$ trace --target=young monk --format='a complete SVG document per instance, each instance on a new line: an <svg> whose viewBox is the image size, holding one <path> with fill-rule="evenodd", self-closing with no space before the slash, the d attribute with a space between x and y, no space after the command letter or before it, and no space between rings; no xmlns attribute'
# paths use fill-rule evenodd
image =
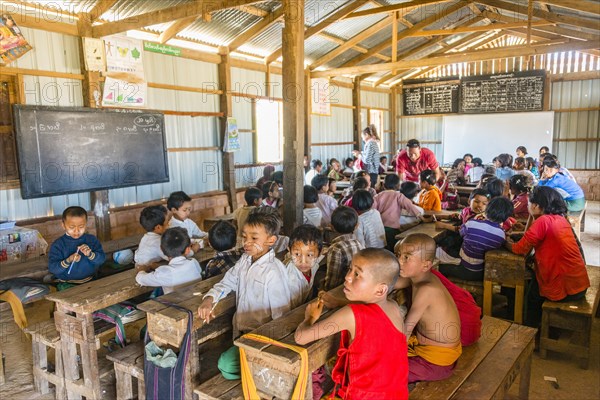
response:
<svg viewBox="0 0 600 400"><path fill-rule="evenodd" d="M308 304L305 313L305 319L296 330L295 339L298 344L305 344L342 331L338 358L331 376L336 384L341 386L337 394L342 399L408 399L406 354L407 348L403 316L401 309L396 302L388 300L387 296L398 278L399 270L398 261L391 252L383 249L368 248L360 251L354 255L350 270L345 277L344 293L348 301L360 303L349 304L322 321L316 322L322 313L324 302L320 300Z"/></svg>
<svg viewBox="0 0 600 400"><path fill-rule="evenodd" d="M456 361L462 352L460 319L455 302L443 284L431 271L436 249L436 243L432 238L424 234L414 234L408 236L401 242L396 245L395 251L400 263L400 277L396 283L395 289L412 286L412 302L405 320L405 330L408 338L409 374L408 379L409 383L420 381L434 381L448 378L452 373Z"/></svg>

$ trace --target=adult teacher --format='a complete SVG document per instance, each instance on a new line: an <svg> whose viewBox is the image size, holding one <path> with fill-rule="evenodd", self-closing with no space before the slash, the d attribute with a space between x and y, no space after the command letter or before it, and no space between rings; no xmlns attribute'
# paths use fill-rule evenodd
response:
<svg viewBox="0 0 600 400"><path fill-rule="evenodd" d="M431 170L435 171L437 181L441 178L442 174L437 160L433 152L426 148L421 148L419 140L412 139L407 142L406 147L398 155L396 161L396 171L402 181L410 181L419 183L419 174L425 170Z"/></svg>
<svg viewBox="0 0 600 400"><path fill-rule="evenodd" d="M364 129L361 136L365 143L362 155L362 160L366 172L370 175L371 181L371 187L375 187L378 180L378 176L380 160L379 139L376 128L372 123Z"/></svg>

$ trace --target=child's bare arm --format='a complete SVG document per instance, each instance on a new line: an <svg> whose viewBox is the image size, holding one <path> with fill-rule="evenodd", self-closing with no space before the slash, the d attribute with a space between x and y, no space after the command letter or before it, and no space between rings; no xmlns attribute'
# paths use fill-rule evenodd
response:
<svg viewBox="0 0 600 400"><path fill-rule="evenodd" d="M328 318L322 321L315 323L321 313L323 306L322 301L315 301L308 304L305 313L305 319L298 327L295 333L295 341L299 344L306 344L334 334L343 330L348 330L352 338L354 336L355 324L354 315L350 307L346 306L336 312Z"/></svg>
<svg viewBox="0 0 600 400"><path fill-rule="evenodd" d="M409 278L399 277L396 282L395 286L394 286L393 290L403 289L411 286L411 282Z"/></svg>
<svg viewBox="0 0 600 400"><path fill-rule="evenodd" d="M426 286L418 288L413 288L416 292L414 297L413 302L409 310L404 322L405 326L406 337L409 338L412 334L414 329L422 318L425 312L428 308L430 304L433 291Z"/></svg>

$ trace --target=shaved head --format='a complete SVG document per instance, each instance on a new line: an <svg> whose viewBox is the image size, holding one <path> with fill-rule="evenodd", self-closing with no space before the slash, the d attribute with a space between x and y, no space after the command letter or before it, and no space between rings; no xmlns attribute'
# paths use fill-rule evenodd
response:
<svg viewBox="0 0 600 400"><path fill-rule="evenodd" d="M396 244L394 251L398 257L401 253L401 248L403 245L405 249L409 248L411 253L420 252L422 257L424 261L429 261L433 262L435 258L436 248L436 244L434 239L427 235L420 233L409 235L404 239Z"/></svg>
<svg viewBox="0 0 600 400"><path fill-rule="evenodd" d="M368 265L369 273L374 277L377 282L385 284L388 286L388 293L391 292L399 276L400 268L398 260L390 251L384 249L369 248L358 251L353 257L354 258L358 257L368 261Z"/></svg>

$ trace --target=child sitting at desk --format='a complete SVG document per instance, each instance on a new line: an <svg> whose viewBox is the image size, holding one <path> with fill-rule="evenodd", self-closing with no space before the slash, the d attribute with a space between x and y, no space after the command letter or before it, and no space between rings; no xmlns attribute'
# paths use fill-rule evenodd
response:
<svg viewBox="0 0 600 400"><path fill-rule="evenodd" d="M528 194L531 189L527 177L519 174L511 176L509 183L510 193L512 197L512 201L514 208L514 218L522 220L526 220L529 218L528 205Z"/></svg>
<svg viewBox="0 0 600 400"><path fill-rule="evenodd" d="M331 220L331 216L333 212L338 206L337 202L330 196L327 193L329 186L329 182L327 177L323 175L316 175L312 180L311 185L316 189L318 193L318 197L317 206L321 211L323 216L322 223L326 225L330 224Z"/></svg>
<svg viewBox="0 0 600 400"><path fill-rule="evenodd" d="M422 190L419 196L419 203L418 205L426 211L441 211L442 209L441 205L442 195L440 190L436 185L436 173L432 170L425 170L420 173L420 185Z"/></svg>
<svg viewBox="0 0 600 400"><path fill-rule="evenodd" d="M237 235L241 240L241 235L242 227L244 226L249 214L256 208L260 206L262 198L262 190L256 187L249 187L244 194L246 205L238 208L233 212L233 218L235 222L237 230Z"/></svg>
<svg viewBox="0 0 600 400"><path fill-rule="evenodd" d="M323 239L321 231L313 225L306 224L296 227L290 236L289 249L291 260L286 266L288 276L287 281L290 287L291 301L291 308L293 309L303 304L310 299L315 280L315 276L319 267L319 263L322 258L320 254L323 247Z"/></svg>
<svg viewBox="0 0 600 400"><path fill-rule="evenodd" d="M539 327L542 313L542 305L546 299L553 301L571 301L584 298L590 283L582 250L569 222L566 218L567 207L560 193L549 187L537 186L529 197L529 212L534 219L533 223L525 233L522 239L515 244L509 237L507 244L508 249L514 253L524 255L535 249L536 266L535 271L535 278L531 280L527 291L527 309L525 315L525 324L532 327Z"/></svg>
<svg viewBox="0 0 600 400"><path fill-rule="evenodd" d="M204 273L205 277L208 278L225 273L236 264L243 253L242 250L235 249L236 243L236 230L234 226L228 222L224 221L219 221L212 226L208 233L208 241L210 245L217 253L206 265Z"/></svg>
<svg viewBox="0 0 600 400"><path fill-rule="evenodd" d="M87 211L81 207L72 206L65 209L62 215L62 226L66 233L52 243L48 257L49 261L48 270L60 281L59 290L67 288L75 284L84 283L92 279L105 260L105 254L99 241L95 236L86 233L87 221Z"/></svg>
<svg viewBox="0 0 600 400"><path fill-rule="evenodd" d="M489 202L486 208L485 213L486 219L482 220L475 218L468 221L460 227L460 234L463 238L463 243L460 250L460 259L448 260L443 260L444 264L440 264L439 271L444 275L448 277L455 277L459 279L473 281L482 281L484 273L484 260L485 252L503 247L505 239L505 233L501 226L513 213L514 208L510 200L504 197L497 197Z"/></svg>
<svg viewBox="0 0 600 400"><path fill-rule="evenodd" d="M363 189L355 191L352 200L352 206L357 212L359 216L358 221L358 225L356 231L356 237L361 244L365 247L382 248L386 247L386 235L384 226L379 211L373 208L373 199L370 193Z"/></svg>
<svg viewBox="0 0 600 400"><path fill-rule="evenodd" d="M356 253L365 247L356 239L354 234L358 223L358 214L354 209L344 206L340 206L333 212L331 221L334 231L340 235L333 239L329 248L327 256L327 271L323 289L327 291L336 287L343 283L344 277L348 270L353 257Z"/></svg>
<svg viewBox="0 0 600 400"><path fill-rule="evenodd" d="M163 253L160 246L161 236L167 229L169 222L168 210L162 205L145 207L140 214L140 223L147 233L143 236L135 253L134 260L137 265L149 265L163 261L168 261L168 257Z"/></svg>
<svg viewBox="0 0 600 400"><path fill-rule="evenodd" d="M405 320L405 332L409 338L408 347L409 383L420 381L433 381L445 379L451 375L456 361L462 353L461 338L461 326L460 317L454 300L440 280L431 271L436 249L435 241L430 237L424 234L414 234L408 236L396 246L396 254L400 263L400 277L395 286L395 290L412 286L412 303Z"/></svg>
<svg viewBox="0 0 600 400"><path fill-rule="evenodd" d="M345 276L344 293L348 300L355 302L344 307L322 321L317 322L323 310L322 300L308 304L305 313L305 319L298 327L295 334L295 342L302 345L341 332L340 348L338 352L339 357L332 372L332 379L340 386L337 396L349 399L408 399L407 372L407 349L403 313L397 303L387 298L398 278L399 272L398 261L389 251L382 249L366 249L358 252L353 258L350 271Z"/></svg>
<svg viewBox="0 0 600 400"><path fill-rule="evenodd" d="M316 204L318 201L318 192L313 186L309 185L305 185L303 193L304 198L303 221L304 224L310 224L316 227L321 227L322 223L322 211L318 208Z"/></svg>
<svg viewBox="0 0 600 400"><path fill-rule="evenodd" d="M187 230L189 236L192 240L191 249L193 252L197 252L204 247L203 241L198 239L204 238L208 235L201 230L195 222L189 218L192 208L191 198L184 191L172 192L167 201L167 207L172 214L172 217L169 223L169 228L176 227L182 227Z"/></svg>
<svg viewBox="0 0 600 400"><path fill-rule="evenodd" d="M262 195L263 199L261 205L264 206L268 206L277 209L281 206L280 189L279 184L274 181L268 181L263 184L262 190L263 194Z"/></svg>
<svg viewBox="0 0 600 400"><path fill-rule="evenodd" d="M202 278L201 267L195 258L187 259L185 254L189 254L191 247L191 242L187 232L184 228L180 227L166 229L161 238L161 251L168 257L169 261L168 265L163 265L150 272L143 266L135 266L139 271L136 276L136 282L142 286L157 287L162 287L164 294L172 293L177 287L203 279Z"/></svg>
<svg viewBox="0 0 600 400"><path fill-rule="evenodd" d="M418 195L421 189L419 185L415 182L405 181L401 183L399 191L408 199L410 200L413 205L419 212L419 216L413 216L411 211L404 209L400 212L399 222L401 227L408 225L419 223L425 211L415 203L418 201Z"/></svg>

